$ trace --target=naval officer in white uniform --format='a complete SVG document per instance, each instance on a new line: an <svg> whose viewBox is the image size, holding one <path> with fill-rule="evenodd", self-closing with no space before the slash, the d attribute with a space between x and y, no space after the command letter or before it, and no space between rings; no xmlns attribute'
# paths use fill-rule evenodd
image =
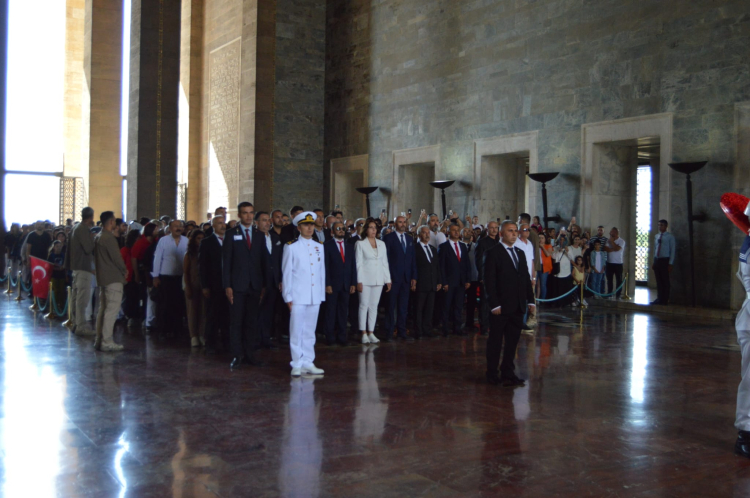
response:
<svg viewBox="0 0 750 498"><path fill-rule="evenodd" d="M299 213L292 222L299 229L300 237L284 246L282 265L282 295L290 310L290 340L292 376L299 376L303 374L321 375L325 372L314 365L315 354L314 347L316 339L315 333L320 304L325 300L325 262L323 245L312 238L315 227L316 214L310 211Z"/></svg>

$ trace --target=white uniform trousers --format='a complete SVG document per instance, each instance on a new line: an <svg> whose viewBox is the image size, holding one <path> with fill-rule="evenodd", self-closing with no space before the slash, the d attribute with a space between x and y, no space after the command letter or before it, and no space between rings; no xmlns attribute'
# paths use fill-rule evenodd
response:
<svg viewBox="0 0 750 498"><path fill-rule="evenodd" d="M750 431L750 299L746 299L740 311L738 312L735 325L738 337L738 341L741 351L741 381L738 388L736 416L735 427L739 430Z"/></svg>
<svg viewBox="0 0 750 498"><path fill-rule="evenodd" d="M302 305L293 303L290 315L290 345L292 360L290 364L292 368L301 368L304 366L308 366L314 362L315 358L314 346L316 341L316 337L315 333L320 305Z"/></svg>

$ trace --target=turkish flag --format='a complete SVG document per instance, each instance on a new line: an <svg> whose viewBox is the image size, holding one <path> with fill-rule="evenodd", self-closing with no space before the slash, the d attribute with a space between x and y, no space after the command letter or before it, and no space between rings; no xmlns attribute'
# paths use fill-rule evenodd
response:
<svg viewBox="0 0 750 498"><path fill-rule="evenodd" d="M50 262L34 257L30 257L31 267L31 274L33 289L33 295L38 298L47 299L49 292L49 285L52 272L52 265Z"/></svg>

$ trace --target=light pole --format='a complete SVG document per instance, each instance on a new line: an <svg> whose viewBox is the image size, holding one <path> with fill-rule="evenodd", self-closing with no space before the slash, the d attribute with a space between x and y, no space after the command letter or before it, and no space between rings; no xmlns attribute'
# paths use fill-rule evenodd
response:
<svg viewBox="0 0 750 498"><path fill-rule="evenodd" d="M456 180L444 180L442 181L436 181L430 182L430 185L435 188L441 190L442 209L443 219L445 219L447 215L446 206L445 193L445 189L453 185Z"/></svg>
<svg viewBox="0 0 750 498"><path fill-rule="evenodd" d="M360 187L355 189L360 193L365 194L366 199L367 217L371 217L370 210L370 205L369 194L370 194L376 191L379 187L376 186L372 187Z"/></svg>
<svg viewBox="0 0 750 498"><path fill-rule="evenodd" d="M548 227L548 221L559 222L561 218L557 215L552 217L548 217L548 209L547 198L546 183L556 178L559 174L559 172L549 172L545 173L527 173L527 175L531 180L542 183L543 218L545 231Z"/></svg>

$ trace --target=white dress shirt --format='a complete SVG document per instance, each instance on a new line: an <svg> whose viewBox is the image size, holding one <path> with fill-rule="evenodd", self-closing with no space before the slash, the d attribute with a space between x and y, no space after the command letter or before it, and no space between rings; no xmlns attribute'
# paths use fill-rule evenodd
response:
<svg viewBox="0 0 750 498"><path fill-rule="evenodd" d="M248 226L247 226L240 224L240 229L242 230L243 236L250 240L251 245L253 241L252 239L253 233L253 229L252 225Z"/></svg>
<svg viewBox="0 0 750 498"><path fill-rule="evenodd" d="M269 254L273 253L272 252L272 238L269 232L265 236L266 247L268 251Z"/></svg>
<svg viewBox="0 0 750 498"><path fill-rule="evenodd" d="M528 239L525 243L522 238L519 236L514 246L524 252L526 259L530 278L533 280L535 278L535 274L533 270L534 258L534 250L533 243Z"/></svg>
<svg viewBox="0 0 750 498"><path fill-rule="evenodd" d="M180 236L179 243L175 244L175 240L170 234L159 239L155 252L152 274L152 277L156 278L160 275L179 276L183 276L183 262L188 246L188 239L184 236Z"/></svg>
<svg viewBox="0 0 750 498"><path fill-rule="evenodd" d="M419 244L423 251L425 252L428 262L431 262L432 256L427 244L425 244L420 241Z"/></svg>

